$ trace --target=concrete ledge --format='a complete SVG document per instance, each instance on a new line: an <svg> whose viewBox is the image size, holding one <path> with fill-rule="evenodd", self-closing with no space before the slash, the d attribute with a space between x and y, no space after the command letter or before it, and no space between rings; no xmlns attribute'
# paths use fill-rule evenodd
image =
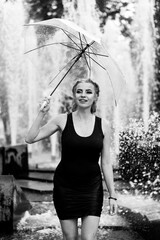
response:
<svg viewBox="0 0 160 240"><path fill-rule="evenodd" d="M21 189L16 183L14 177L11 175L0 175L0 232L8 232L13 231L14 227L19 221L25 212L27 210L31 209L31 205L25 195Z"/></svg>
<svg viewBox="0 0 160 240"><path fill-rule="evenodd" d="M130 228L137 232L146 240L159 240L160 238L160 202L154 201L153 199L142 196L136 196L132 195L134 196L126 196L126 198L129 197L129 198L125 203L125 197L119 199L119 214L127 221L130 226Z"/></svg>

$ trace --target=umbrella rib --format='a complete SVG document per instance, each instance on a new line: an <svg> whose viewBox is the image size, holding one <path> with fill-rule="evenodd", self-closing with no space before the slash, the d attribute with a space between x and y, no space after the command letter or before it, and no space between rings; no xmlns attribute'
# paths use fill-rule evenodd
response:
<svg viewBox="0 0 160 240"><path fill-rule="evenodd" d="M73 47L66 45L65 44L65 43L60 42L62 43L60 43L52 43L43 45L30 50L25 52L24 54L27 54L31 52L39 49L45 47L53 45L60 44L70 48L73 48L75 50L80 50Z"/></svg>
<svg viewBox="0 0 160 240"><path fill-rule="evenodd" d="M56 28L57 28L61 30L69 37L69 35L68 34L69 34L73 36L78 40L79 40L78 37L74 34L68 31L63 29L62 27L58 27L57 25ZM29 26L35 26L35 24L34 23L30 23ZM41 24L38 24L38 23L36 24L37 26L42 26ZM25 24L24 26L28 26L28 24ZM67 33L69 33L67 34ZM70 38L72 40L72 39ZM74 41L73 42L74 42ZM76 44L76 43L75 44Z"/></svg>
<svg viewBox="0 0 160 240"><path fill-rule="evenodd" d="M91 60L89 55L89 63L90 67L89 71L90 69L89 76L91 76ZM89 48L88 51L89 53Z"/></svg>
<svg viewBox="0 0 160 240"><path fill-rule="evenodd" d="M89 50L90 48L91 52L88 52L93 55L105 57L109 57L109 56L105 54L101 54L96 52L94 52L94 47L92 46L90 46Z"/></svg>
<svg viewBox="0 0 160 240"><path fill-rule="evenodd" d="M49 43L51 44L46 44L35 48L25 52L23 53L26 54L39 49L44 47L56 44L60 44L58 43Z"/></svg>
<svg viewBox="0 0 160 240"><path fill-rule="evenodd" d="M117 105L117 103L115 95L114 89L110 75L107 69L100 64L89 55L90 59L91 59L97 64L104 69L107 73L111 84L114 96L115 102L116 107ZM87 53L86 52L86 54L87 54Z"/></svg>
<svg viewBox="0 0 160 240"><path fill-rule="evenodd" d="M89 68L90 72L90 73L89 73L91 77L91 61L90 56L89 58L89 62L90 70ZM89 48L88 51L89 53Z"/></svg>
<svg viewBox="0 0 160 240"><path fill-rule="evenodd" d="M94 59L89 55L88 55L87 51L86 54L89 58L90 57L91 60L94 61L94 62L105 70L107 69L104 67Z"/></svg>
<svg viewBox="0 0 160 240"><path fill-rule="evenodd" d="M62 29L62 30L73 43L80 49L81 49L78 44L74 41L64 29ZM71 34L74 36L76 35ZM78 39L78 38L77 37L77 39Z"/></svg>
<svg viewBox="0 0 160 240"><path fill-rule="evenodd" d="M91 69L91 68L89 64L85 53L83 56L86 62L87 66L89 69L90 71Z"/></svg>
<svg viewBox="0 0 160 240"><path fill-rule="evenodd" d="M103 57L110 57L107 55L101 54L93 52L88 52L89 54Z"/></svg>
<svg viewBox="0 0 160 240"><path fill-rule="evenodd" d="M76 48L72 46L67 45L63 43L59 43L62 45L75 50L80 51L82 50L77 48Z"/></svg>
<svg viewBox="0 0 160 240"><path fill-rule="evenodd" d="M91 46L91 45L96 41L92 42L92 43L90 46L90 48L92 52L88 52L91 54L93 54L99 56L106 57L110 57L108 55L98 54L100 53L95 53L93 50L93 46ZM83 37L87 45L87 41L85 35L83 35Z"/></svg>
<svg viewBox="0 0 160 240"><path fill-rule="evenodd" d="M67 36L72 42L73 40L74 45L75 44L81 49L77 43L69 36L69 34L73 36L78 40L80 39L75 35L72 33L70 33L70 32L59 27L59 29L61 29ZM88 44L87 43L84 33L83 35L85 40L84 42L81 38L81 42L84 44ZM81 33L79 32L78 32L79 34ZM94 42L95 42L95 41L94 40ZM82 45L82 47L83 47L83 46Z"/></svg>
<svg viewBox="0 0 160 240"><path fill-rule="evenodd" d="M80 32L78 32L79 36L80 43L81 45L82 50L83 48L82 40Z"/></svg>
<svg viewBox="0 0 160 240"><path fill-rule="evenodd" d="M52 95L61 83L66 76L70 71L72 68L76 63L82 56L82 55L89 46L89 45L88 43L84 49L82 49L81 53L74 57L72 60L76 57L75 61L73 63L69 68L62 78L51 93L50 94L51 97ZM94 42L95 41L91 42L91 44L90 45L94 43Z"/></svg>
<svg viewBox="0 0 160 240"><path fill-rule="evenodd" d="M72 58L63 68L59 70L59 71L55 76L49 83L49 85L53 82L56 77L68 66L73 60L79 56L79 54L78 54Z"/></svg>

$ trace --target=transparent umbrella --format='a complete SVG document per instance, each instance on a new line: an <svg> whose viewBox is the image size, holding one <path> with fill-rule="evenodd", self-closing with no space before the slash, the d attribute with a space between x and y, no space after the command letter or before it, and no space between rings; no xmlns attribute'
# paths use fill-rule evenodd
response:
<svg viewBox="0 0 160 240"><path fill-rule="evenodd" d="M33 54L42 53L44 49L48 48L51 52L55 46L62 51L68 50L72 52L72 56L67 58L67 62L60 68L57 73L53 73L53 75L49 82L50 85L56 78L56 84L49 95L52 96L52 95L73 68L78 66L79 61L86 68L88 72L88 76L91 76L93 70L93 66L102 70L104 75L104 81L111 86L113 96L116 106L120 96L120 95L125 84L125 81L122 73L116 63L109 54L101 40L80 27L69 20L63 19L54 18L49 20L37 22L25 25L25 54L30 56L33 61ZM31 40L36 36L36 41ZM57 37L59 32L61 37Z"/></svg>

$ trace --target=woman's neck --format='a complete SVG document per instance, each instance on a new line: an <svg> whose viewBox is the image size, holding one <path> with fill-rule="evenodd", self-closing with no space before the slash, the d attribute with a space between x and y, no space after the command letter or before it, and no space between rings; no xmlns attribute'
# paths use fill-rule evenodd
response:
<svg viewBox="0 0 160 240"><path fill-rule="evenodd" d="M93 117L93 115L90 110L91 109L85 109L83 110L77 110L75 113L75 114L77 117L78 118L81 120L82 119L87 119Z"/></svg>

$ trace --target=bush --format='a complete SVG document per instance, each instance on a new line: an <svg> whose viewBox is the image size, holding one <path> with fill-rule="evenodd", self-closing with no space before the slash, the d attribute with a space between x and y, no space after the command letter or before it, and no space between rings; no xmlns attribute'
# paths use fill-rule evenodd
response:
<svg viewBox="0 0 160 240"><path fill-rule="evenodd" d="M158 114L154 112L151 115L148 122L148 127L146 131L142 120L139 121L131 119L127 128L120 132L120 146L119 161L120 173L123 179L129 181L132 187L139 189L143 193L147 193L156 194L160 193L160 177L159 179L160 173L160 118Z"/></svg>

